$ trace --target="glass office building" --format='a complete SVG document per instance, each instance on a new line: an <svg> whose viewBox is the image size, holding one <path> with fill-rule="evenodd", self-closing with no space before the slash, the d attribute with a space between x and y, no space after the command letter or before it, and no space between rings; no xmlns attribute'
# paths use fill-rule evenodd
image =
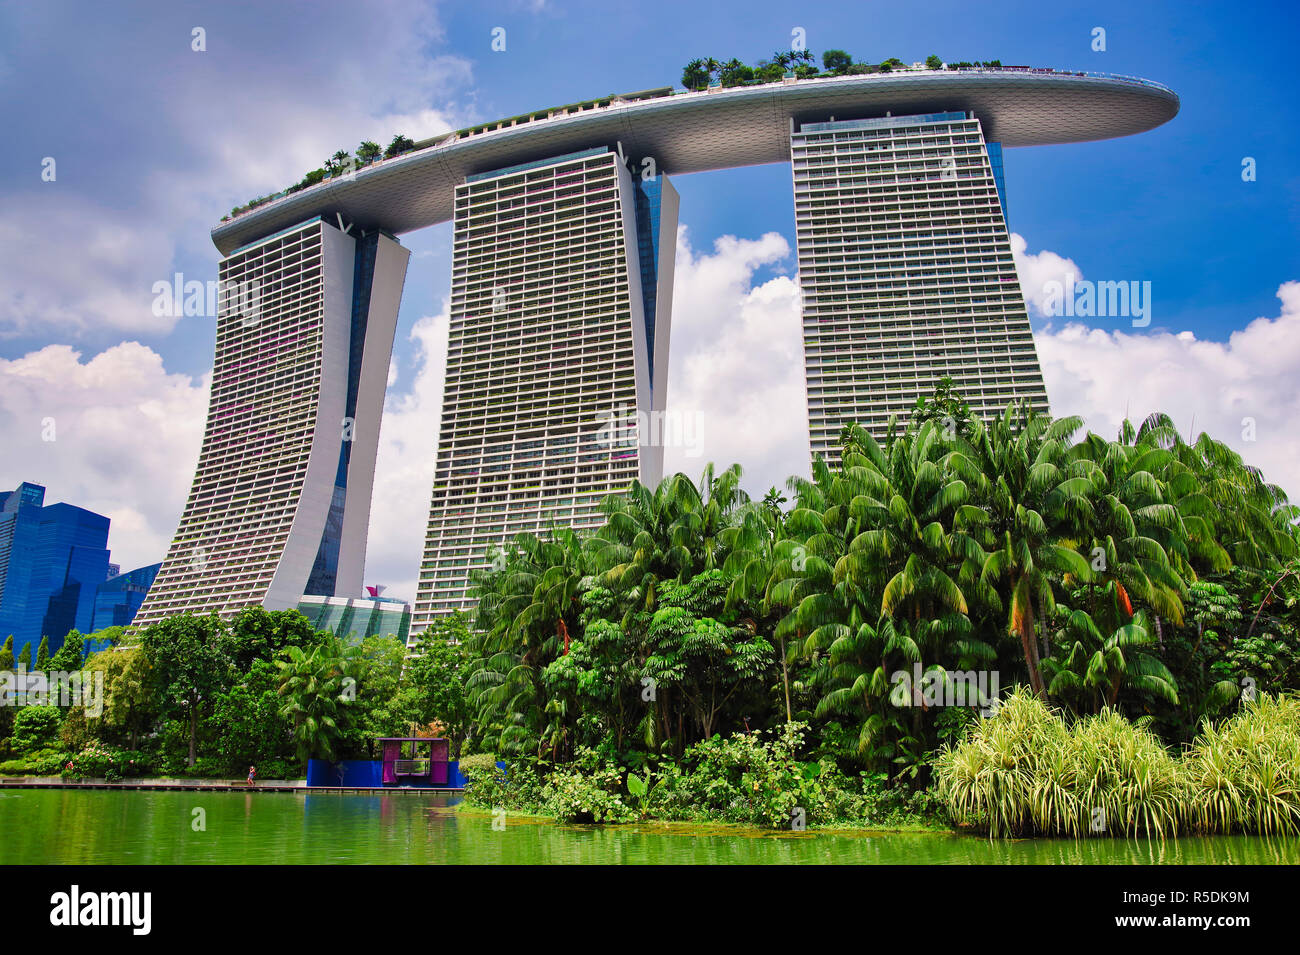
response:
<svg viewBox="0 0 1300 955"><path fill-rule="evenodd" d="M307 595L298 604L297 610L307 617L317 631L329 632L352 643L357 643L369 636L395 637L405 643L410 639L412 613L410 603L394 598L350 598Z"/></svg>
<svg viewBox="0 0 1300 955"><path fill-rule="evenodd" d="M97 631L110 627L125 627L131 624L161 567L161 563L156 563L124 573L115 574L98 586L95 600L91 630Z"/></svg>
<svg viewBox="0 0 1300 955"><path fill-rule="evenodd" d="M15 657L29 642L34 650L44 636L51 654L61 646L65 635L74 628L86 634L92 630L97 587L105 581L109 566L109 518L67 503L44 505L44 487L26 482L14 491L0 494L0 636L13 635Z"/></svg>

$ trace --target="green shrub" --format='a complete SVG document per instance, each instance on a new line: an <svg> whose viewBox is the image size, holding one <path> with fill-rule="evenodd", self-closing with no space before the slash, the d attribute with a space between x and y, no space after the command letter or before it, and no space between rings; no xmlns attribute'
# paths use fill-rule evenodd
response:
<svg viewBox="0 0 1300 955"><path fill-rule="evenodd" d="M886 813L873 794L868 796L862 779L856 782L843 774L830 757L811 762L797 759L808 729L807 724L795 722L767 732L737 733L727 738L715 737L686 750L682 766L665 769L663 785L651 801L652 808L667 818L728 821L784 828L801 818L806 825L854 822L881 821Z"/></svg>
<svg viewBox="0 0 1300 955"><path fill-rule="evenodd" d="M29 753L25 756L0 763L0 775L15 775L54 776L61 774L69 756L60 750L46 748Z"/></svg>
<svg viewBox="0 0 1300 955"><path fill-rule="evenodd" d="M69 755L62 772L65 777L77 779L100 778L115 781L123 777L120 769L121 757L120 751L111 750L98 742L92 742L87 744L77 752Z"/></svg>
<svg viewBox="0 0 1300 955"><path fill-rule="evenodd" d="M504 809L537 814L541 809L544 765L535 760L523 757L511 759L505 773L496 764L496 757L484 753L465 757L460 762L461 773L466 777L464 796L468 804L479 808L495 810Z"/></svg>
<svg viewBox="0 0 1300 955"><path fill-rule="evenodd" d="M22 755L51 746L57 742L61 720L60 710L54 706L38 706L32 705L19 707L15 715L11 739L15 752Z"/></svg>
<svg viewBox="0 0 1300 955"><path fill-rule="evenodd" d="M639 815L624 800L620 792L623 784L622 772L616 767L604 765L585 770L577 766L567 766L554 772L549 776L543 789L541 809L543 813L563 822L607 823L629 822Z"/></svg>

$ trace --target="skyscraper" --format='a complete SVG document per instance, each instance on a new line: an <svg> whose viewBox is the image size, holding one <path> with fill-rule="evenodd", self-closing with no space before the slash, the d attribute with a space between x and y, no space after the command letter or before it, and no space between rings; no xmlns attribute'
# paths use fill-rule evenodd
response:
<svg viewBox="0 0 1300 955"><path fill-rule="evenodd" d="M24 482L15 491L0 495L0 639L13 634L15 656L27 642L35 646L43 636L49 637L49 652L57 651L69 631L76 629L88 633L91 629L97 588L107 577L109 558L107 546L110 518L64 503L44 506L44 487Z"/></svg>
<svg viewBox="0 0 1300 955"><path fill-rule="evenodd" d="M450 343L434 485L412 630L420 631L436 616L465 606L469 569L486 565L484 553L522 531L543 531L553 523L587 529L602 522L598 506L607 493L624 490L633 478L657 483L662 470L662 448L641 448L635 421L663 407L677 213L677 194L665 177L635 180L617 154L601 147L468 176L455 190Z"/></svg>
<svg viewBox="0 0 1300 955"><path fill-rule="evenodd" d="M892 414L905 420L919 396L931 394L941 378L947 375L978 417L997 415L1012 398L1026 398L1037 410L1046 411L1047 397L1009 243L1000 144L985 142L980 120L962 111L856 120L806 123L792 129L791 144L812 455L838 461L841 428L856 421L880 439Z"/></svg>
<svg viewBox="0 0 1300 955"><path fill-rule="evenodd" d="M132 623L135 615L142 604L160 568L159 562L124 573L113 574L96 588L96 593L91 630L97 631L112 627L125 627Z"/></svg>
<svg viewBox="0 0 1300 955"><path fill-rule="evenodd" d="M233 251L219 266L221 284L214 374L207 423L196 475L175 538L134 624L143 627L175 612L231 612L258 603L272 610L295 607L304 593L347 594L360 591L379 427L397 313L409 252L379 230L354 235L352 228L316 217Z"/></svg>

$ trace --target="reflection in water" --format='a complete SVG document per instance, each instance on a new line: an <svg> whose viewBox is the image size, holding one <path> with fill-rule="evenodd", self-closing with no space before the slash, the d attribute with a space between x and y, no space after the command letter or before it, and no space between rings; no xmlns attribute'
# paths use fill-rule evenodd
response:
<svg viewBox="0 0 1300 955"><path fill-rule="evenodd" d="M1114 840L1024 840L992 842L984 838L943 833L769 832L724 826L653 823L607 827L557 825L534 819L507 817L505 830L493 830L491 814L456 812L459 797L402 793L216 793L80 790L0 790L0 824L5 834L4 862L17 863L627 863L781 864L785 863L914 864L1296 864L1300 859L1300 842L1256 837L1186 838L1161 842ZM194 832L190 825L192 809L199 804L206 810L206 831Z"/></svg>

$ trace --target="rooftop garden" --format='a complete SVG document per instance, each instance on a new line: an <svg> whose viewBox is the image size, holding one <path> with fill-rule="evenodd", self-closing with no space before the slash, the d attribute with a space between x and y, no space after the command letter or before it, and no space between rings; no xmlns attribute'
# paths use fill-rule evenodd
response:
<svg viewBox="0 0 1300 955"><path fill-rule="evenodd" d="M354 155L341 148L325 160L322 166L307 173L302 180L288 187L282 192L255 198L243 206L233 208L228 216L223 217L223 222L275 199L297 192L331 178L348 174L382 159L390 159L412 150L417 146L414 141L402 134L397 134L385 149L372 141L364 141L359 144Z"/></svg>
<svg viewBox="0 0 1300 955"><path fill-rule="evenodd" d="M725 62L709 58L692 60L683 70L682 85L689 91L703 90L712 86L735 87L777 82L790 77L801 78L871 74L911 69L921 64L908 65L894 56L878 63L855 62L850 54L842 50L827 50L821 55L822 67L817 67L813 54L806 50L779 51L752 67L734 58ZM433 139L418 143L399 133L385 149L370 141L363 141L353 153L340 149L296 183L277 193L261 196L231 210L221 221L227 221L267 203L383 160L390 159L431 144ZM524 122L606 106L616 101L632 101L670 95L671 88L665 88L612 96L529 113L456 131L449 136L458 138ZM924 60L924 69L1002 68L998 60L945 63L935 54Z"/></svg>
<svg viewBox="0 0 1300 955"><path fill-rule="evenodd" d="M814 54L807 50L778 51L769 58L760 60L753 67L734 58L724 62L711 58L693 59L683 69L681 84L688 90L701 90L712 86L733 87L778 82L790 77L799 78L872 74L919 67L923 64L909 65L897 57L890 57L878 63L855 62L851 54L843 50L831 49L821 55L821 68L816 65ZM945 63L938 55L930 55L924 62L923 67L931 70L985 68L1002 68L1000 60Z"/></svg>

